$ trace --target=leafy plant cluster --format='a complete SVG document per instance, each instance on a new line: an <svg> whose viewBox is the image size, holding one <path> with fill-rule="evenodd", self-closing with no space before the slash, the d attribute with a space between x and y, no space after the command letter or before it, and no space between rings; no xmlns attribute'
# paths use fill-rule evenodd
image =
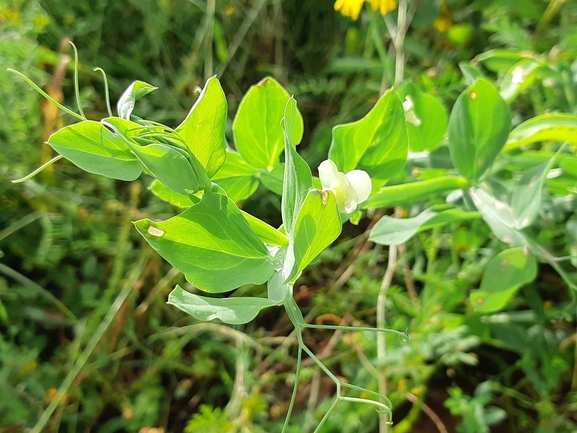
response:
<svg viewBox="0 0 577 433"><path fill-rule="evenodd" d="M467 87L463 92L456 67L440 76L420 73L397 89L387 91L361 120L327 129L321 123L301 157L294 150L306 131L295 100L271 77L252 87L240 102L229 131L227 102L218 79L209 78L187 118L175 129L133 115L149 110L143 98L155 88L144 82L134 82L119 100L116 117L111 114L100 121L87 120L80 101L78 123L57 131L47 142L60 154L88 172L123 180L135 180L143 171L155 179L149 186L156 197L185 210L170 218L173 210L152 197L152 207L138 211L139 183L125 192L105 177L70 193L77 183L68 181L48 206L65 214L32 212L28 226L15 223L2 236L28 235L36 220L41 221L43 253L55 265L69 254L82 254L81 282L72 270L62 273L59 284L69 296L62 305L30 280L1 271L27 290L29 300L46 298L54 307L15 310L12 292L3 291L4 323L12 325L4 345L3 370L9 394L3 404L10 423L39 419L43 404L36 403L36 415L19 402L26 398L46 403L66 425L89 423L114 407L105 428L134 430L161 423L164 377L169 376L176 407L211 384L206 406L190 419L189 430L215 425L223 431L279 429L289 405L271 396L286 391L286 381L303 385L284 401L309 407L293 417L292 424L324 431L372 431L378 418L372 405L359 406L357 398L379 402L377 378L386 374L396 431L409 431L428 417L433 394L447 387L446 408L462 420L456 431L485 431L499 423L514 431L572 431L575 404L574 301L575 279L575 81L572 77L569 14L559 15L559 46L542 55L546 41L541 20L533 36L512 18L553 20L556 13L552 6L544 16L492 2L480 26L454 23L469 16L450 1L438 13L451 20L453 55L470 58L473 36L458 41L465 33L488 32L507 49L490 49L459 65ZM283 305L296 330L296 366L287 352L290 336L274 351L258 331L252 338L219 325L195 328L165 329L158 318L176 321L176 311L162 305L168 286L181 277L171 270L156 285L164 266L131 236L131 219L145 240L198 288L217 294L248 283L231 297L201 294L181 279L168 301L201 320L219 319L234 326L254 320L263 308ZM365 169L374 181L371 196L353 216L338 213L337 196L313 176L309 167L325 158L326 151L342 173ZM22 331L26 322L61 327L46 311L56 308L68 319L60 338L74 336L75 346L62 346L60 359L77 359L73 366L93 376L79 387L63 386L64 364L37 367L46 339ZM357 74L338 117L345 120L362 110L358 102L381 84L364 75L359 57L353 61ZM112 371L99 374L100 365L146 366L124 401L105 401L100 390L118 387L122 376ZM240 200L251 206L251 197L278 204L283 224L278 230L236 206ZM385 358L379 350L374 304L385 292L388 328L409 333L408 341L387 333ZM410 70L418 71L419 44L426 27L416 13L406 44ZM291 286L328 287L310 298L311 312L303 317L293 300ZM342 223L349 219L369 229L362 235L326 248L340 235ZM127 285L118 293L125 260L133 260L127 283L154 287L147 296L131 294ZM381 281L382 247L371 248L367 239L387 247L388 268L397 271L391 285ZM147 335L118 306L126 298L129 310L154 321ZM97 346L109 324L118 352L103 350ZM335 382L337 400L330 389L315 397L325 372ZM320 363L323 374L300 357L301 350ZM71 224L64 219L85 209L91 213ZM116 241L104 219L122 227ZM76 318L92 307L86 327ZM328 330L347 331L338 343ZM252 364L263 367L263 376L249 373ZM113 270L112 283L103 278L105 266ZM130 205L119 205L115 197L130 196ZM109 287L101 301L95 298L100 286ZM80 229L89 234L89 241L76 241ZM445 35L438 33L428 41L441 44ZM308 298L303 287L295 292L296 299ZM22 186L32 192L37 184L31 179ZM90 256L89 244L100 246L96 256ZM333 357L321 358L326 342ZM56 204L69 197L77 202L67 206ZM303 105L318 95L303 93ZM325 83L328 90L347 75ZM105 258L125 251L113 264ZM206 386L187 382L192 377ZM448 116L443 105L453 106Z"/></svg>

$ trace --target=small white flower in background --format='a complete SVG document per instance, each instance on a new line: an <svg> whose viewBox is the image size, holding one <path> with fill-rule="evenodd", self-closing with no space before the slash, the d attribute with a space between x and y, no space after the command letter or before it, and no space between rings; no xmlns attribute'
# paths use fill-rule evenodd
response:
<svg viewBox="0 0 577 433"><path fill-rule="evenodd" d="M416 114L414 110L414 104L412 100L409 95L407 95L404 102L402 104L403 108L405 112L405 120L410 123L416 126L420 126L422 122L416 115Z"/></svg>
<svg viewBox="0 0 577 433"><path fill-rule="evenodd" d="M368 198L372 189L372 184L369 176L364 170L354 170L345 174L338 171L336 164L331 160L325 160L320 165L318 169L321 183L324 190L330 190L335 194L339 210L342 213L349 214L356 210L357 206Z"/></svg>

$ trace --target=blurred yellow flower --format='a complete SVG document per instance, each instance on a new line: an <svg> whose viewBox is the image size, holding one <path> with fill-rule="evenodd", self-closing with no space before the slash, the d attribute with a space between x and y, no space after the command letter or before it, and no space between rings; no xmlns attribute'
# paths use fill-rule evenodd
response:
<svg viewBox="0 0 577 433"><path fill-rule="evenodd" d="M383 15L395 10L397 8L397 4L396 0L336 0L334 7L335 11L339 11L342 15L351 17L353 20L357 20L362 9L363 5L366 1L370 3L371 7L374 11L379 11Z"/></svg>
<svg viewBox="0 0 577 433"><path fill-rule="evenodd" d="M371 6L374 11L379 11L381 15L385 15L390 12L394 11L397 7L397 3L396 0L367 0L370 2Z"/></svg>
<svg viewBox="0 0 577 433"><path fill-rule="evenodd" d="M447 32L453 25L452 13L444 1L441 1L440 16L434 21L433 25L436 30L442 33Z"/></svg>
<svg viewBox="0 0 577 433"><path fill-rule="evenodd" d="M353 20L357 20L365 0L337 0L334 5L334 9L342 14L342 15L351 17Z"/></svg>

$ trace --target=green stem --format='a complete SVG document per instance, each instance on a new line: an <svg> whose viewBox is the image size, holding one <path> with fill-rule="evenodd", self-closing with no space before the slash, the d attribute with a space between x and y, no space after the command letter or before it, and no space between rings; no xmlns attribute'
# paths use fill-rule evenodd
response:
<svg viewBox="0 0 577 433"><path fill-rule="evenodd" d="M35 170L31 173L24 177L19 179L13 180L12 183L21 183L30 179L42 171L46 168L59 160L63 158L63 156L62 155L58 155L53 158Z"/></svg>
<svg viewBox="0 0 577 433"><path fill-rule="evenodd" d="M72 47L74 51L74 84L76 100L79 112L82 117L85 117L83 109L81 104L80 97L79 85L78 60L78 54L77 49L75 45L72 41L68 41Z"/></svg>
<svg viewBox="0 0 577 433"><path fill-rule="evenodd" d="M45 92L31 80L23 74L13 69L9 68L7 70L18 75L23 79L40 94L45 98L51 102L57 107L61 110L70 115L81 121L85 121L87 119L74 112L61 104Z"/></svg>
<svg viewBox="0 0 577 433"><path fill-rule="evenodd" d="M109 90L109 86L107 78L105 71L102 68L98 67L94 69L95 73L97 71L101 73L103 77L103 80L105 88L105 99L107 108L107 112L111 118L113 116L111 108Z"/></svg>

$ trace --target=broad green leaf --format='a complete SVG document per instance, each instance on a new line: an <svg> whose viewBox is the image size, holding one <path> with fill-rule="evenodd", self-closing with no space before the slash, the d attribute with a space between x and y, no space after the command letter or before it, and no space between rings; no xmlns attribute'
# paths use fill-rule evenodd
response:
<svg viewBox="0 0 577 433"><path fill-rule="evenodd" d="M522 92L532 85L543 67L543 63L530 59L523 59L508 70L501 81L500 88L500 93L504 100L510 103Z"/></svg>
<svg viewBox="0 0 577 433"><path fill-rule="evenodd" d="M118 116L123 119L129 120L132 112L135 106L136 101L157 89L157 88L145 82L139 81L135 81L127 88L118 101L117 106Z"/></svg>
<svg viewBox="0 0 577 433"><path fill-rule="evenodd" d="M511 246L526 248L530 246L531 242L524 233L515 228L515 222L511 206L507 203L498 200L480 188L471 188L469 191L475 205L485 221L490 227L497 238L503 242Z"/></svg>
<svg viewBox="0 0 577 433"><path fill-rule="evenodd" d="M290 97L284 88L271 77L267 77L249 89L239 105L237 113L233 123L233 134L236 148L243 157L249 164L258 169L271 169L278 164L280 155L284 148L284 134L281 122L285 112L285 108ZM291 141L293 146L298 144L302 138L304 129L302 116L297 109L294 114L293 125L291 131Z"/></svg>
<svg viewBox="0 0 577 433"><path fill-rule="evenodd" d="M194 170L191 161L195 157L192 155L186 155L185 151L170 145L159 143L153 143L143 146L131 143L130 147L145 168L155 177L168 187L181 194L191 194L208 187L210 183L205 172L203 167L196 161L195 165L198 170Z"/></svg>
<svg viewBox="0 0 577 433"><path fill-rule="evenodd" d="M535 54L513 50L494 49L478 55L475 57L475 61L480 61L488 69L494 72L501 72L509 69L522 60L529 58L535 58Z"/></svg>
<svg viewBox="0 0 577 433"><path fill-rule="evenodd" d="M162 222L153 222L147 219L136 221L135 226L152 247L174 267L185 274L187 280L199 288L208 292L226 292L245 284L262 284L270 278L273 272L272 259L266 247L254 232L238 208L225 194L205 194L200 202L177 216Z"/></svg>
<svg viewBox="0 0 577 433"><path fill-rule="evenodd" d="M433 95L421 92L414 84L409 82L400 89L399 93L402 100L408 96L414 105L413 110L419 124L417 125L408 121L406 124L410 149L417 152L427 150L432 150L438 146L446 133L448 120L446 111L442 103Z"/></svg>
<svg viewBox="0 0 577 433"><path fill-rule="evenodd" d="M286 105L285 114L283 118L283 127L285 135L285 165L281 209L283 224L289 238L293 238L293 227L307 194L312 186L312 177L310 168L308 165L297 152L294 145L293 139L298 137L299 119L300 117L295 100L291 97Z"/></svg>
<svg viewBox="0 0 577 433"><path fill-rule="evenodd" d="M170 188L169 188L157 179L155 179L150 185L148 189L154 194L161 199L169 203L174 206L182 208L188 208L194 204L190 197L187 195L179 193Z"/></svg>
<svg viewBox="0 0 577 433"><path fill-rule="evenodd" d="M264 243L275 246L284 246L288 245L289 241L285 234L259 219L250 214L245 212L241 210L245 218L255 233Z"/></svg>
<svg viewBox="0 0 577 433"><path fill-rule="evenodd" d="M333 191L320 191L312 188L307 195L295 222L293 243L295 264L287 280L292 281L298 277L308 264L316 257L338 237L342 229L337 202Z"/></svg>
<svg viewBox="0 0 577 433"><path fill-rule="evenodd" d="M262 309L280 304L265 298L246 297L230 298L210 298L189 293L177 285L169 295L167 303L176 307L199 320L208 321L215 319L219 319L224 323L235 325L244 324L253 320Z"/></svg>
<svg viewBox="0 0 577 433"><path fill-rule="evenodd" d="M107 118L103 118L101 122L112 129L128 138L134 138L151 131L163 132L161 127L149 127L143 126L135 122L117 117L109 117Z"/></svg>
<svg viewBox="0 0 577 433"><path fill-rule="evenodd" d="M258 174L260 180L265 187L271 191L281 196L283 191L284 167L284 163L280 163L271 170L264 169L259 171Z"/></svg>
<svg viewBox="0 0 577 433"><path fill-rule="evenodd" d="M236 202L241 201L249 197L255 192L258 187L258 181L255 168L249 165L240 154L227 148L226 153L226 160L218 172L214 176L212 180L220 185L226 192L228 196Z"/></svg>
<svg viewBox="0 0 577 433"><path fill-rule="evenodd" d="M362 206L365 209L369 208L388 207L406 204L430 199L433 195L458 189L469 188L470 182L464 178L459 176L443 176L441 177L397 185L387 186L383 187L379 192L371 196Z"/></svg>
<svg viewBox="0 0 577 433"><path fill-rule="evenodd" d="M526 121L515 128L509 135L505 148L505 150L509 150L514 149L526 144L545 141L566 142L577 145L577 115L561 113L552 113L537 116Z"/></svg>
<svg viewBox="0 0 577 433"><path fill-rule="evenodd" d="M329 152L329 158L334 161L341 172L345 173L355 169L360 169L365 171L370 175L373 182L373 190L379 187L404 167L408 151L408 141L404 110L400 99L393 90L388 90L379 100L368 114L359 121L334 127L332 141Z"/></svg>
<svg viewBox="0 0 577 433"><path fill-rule="evenodd" d="M539 212L542 205L542 192L543 184L552 161L551 160L530 169L524 172L522 177L516 186L513 192L511 205L513 213L514 227L519 230L529 226L533 221Z"/></svg>
<svg viewBox="0 0 577 433"><path fill-rule="evenodd" d="M425 210L415 217L402 219L387 216L383 216L375 225L371 231L370 238L371 241L382 245L396 245L405 243L413 236L418 233L432 228L442 226L454 222L480 218L480 214L476 212L467 212L455 208L438 211L431 208Z"/></svg>
<svg viewBox="0 0 577 433"><path fill-rule="evenodd" d="M470 180L475 181L479 179L493 163L505 143L511 127L511 116L507 105L491 83L483 79L479 79L459 96L450 115L448 131L449 135L449 147L452 161L461 175Z"/></svg>
<svg viewBox="0 0 577 433"><path fill-rule="evenodd" d="M143 170L140 163L130 150L124 137L109 130L102 123L91 121L84 121L79 123L62 128L50 136L47 143L57 152L85 171L115 179L127 181L136 180Z"/></svg>
<svg viewBox="0 0 577 433"><path fill-rule="evenodd" d="M459 68L460 68L464 78L467 85L470 85L474 83L476 79L485 78L482 70L477 66L470 63L464 62L459 62Z"/></svg>
<svg viewBox="0 0 577 433"><path fill-rule="evenodd" d="M225 147L225 134L227 115L227 101L219 81L216 77L212 77L207 82L198 99L195 103L184 121L175 130L183 140L187 148L200 162L206 170L208 177L212 178L219 170L225 161L226 156Z"/></svg>
<svg viewBox="0 0 577 433"><path fill-rule="evenodd" d="M475 310L482 313L490 313L498 311L504 308L510 299L522 285L526 284L534 280L537 274L537 267L535 257L525 249L521 248L512 248L501 252L490 260L484 273L480 289L472 292L470 296L471 302Z"/></svg>

